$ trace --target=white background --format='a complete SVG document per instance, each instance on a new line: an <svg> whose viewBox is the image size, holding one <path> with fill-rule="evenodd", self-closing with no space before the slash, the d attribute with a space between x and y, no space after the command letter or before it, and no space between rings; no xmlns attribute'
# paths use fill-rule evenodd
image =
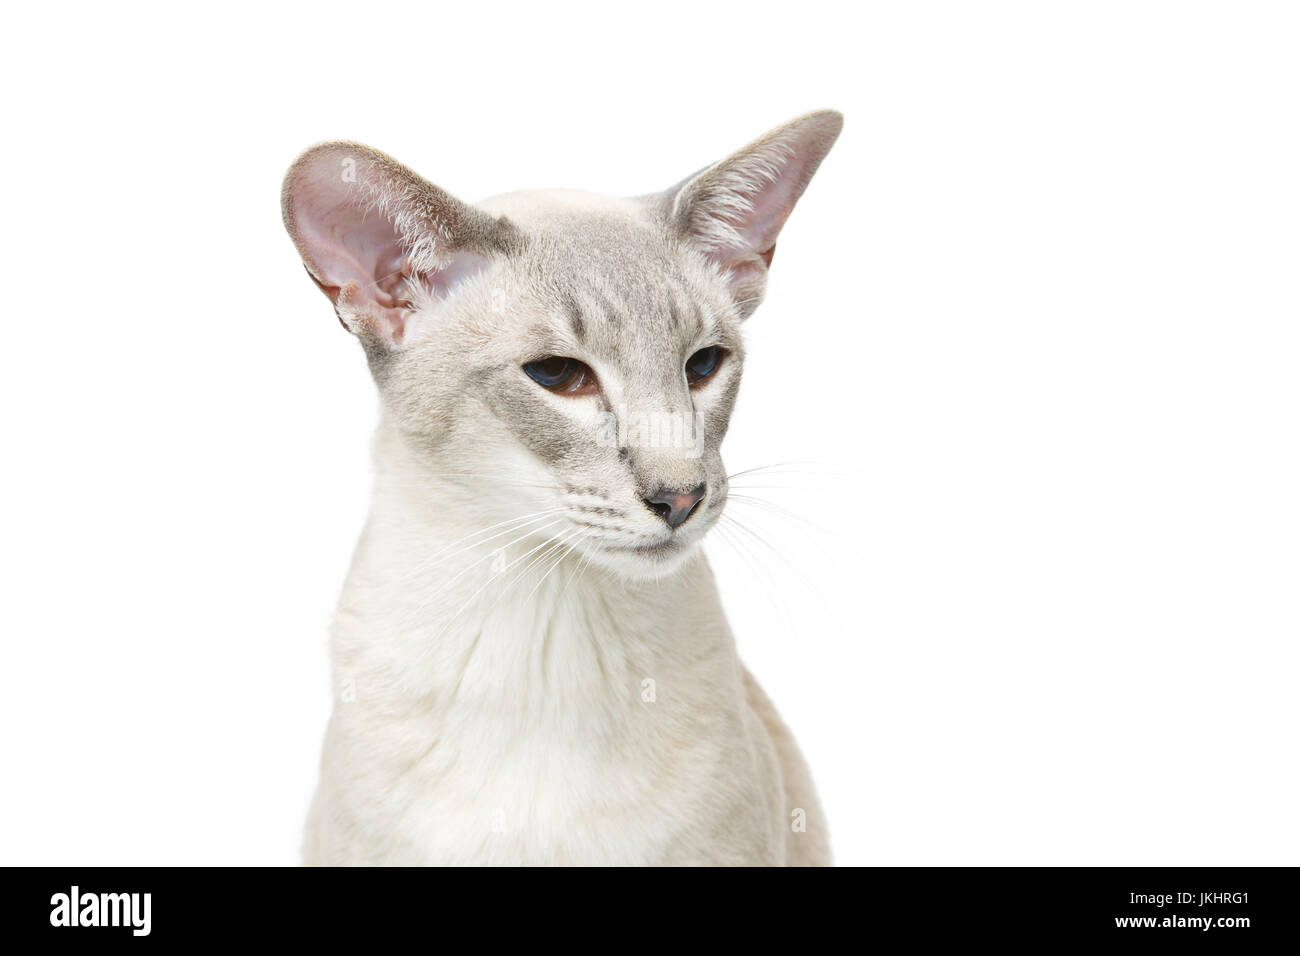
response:
<svg viewBox="0 0 1300 956"><path fill-rule="evenodd" d="M342 136L376 145L467 200L519 187L565 185L628 195L663 188L800 112L829 105L846 113L846 130L782 235L767 302L749 324L749 370L725 453L732 471L777 462L816 462L751 485L818 528L756 506L731 511L751 526L748 553L711 545L741 651L797 733L821 788L842 864L1295 864L1300 861L1297 674L1300 615L1300 280L1300 30L1284 4L778 4L302 6L11 11L5 56L4 201L3 493L0 862L53 864L294 863L329 703L325 630L366 506L374 396L361 353L304 274L278 217L279 177L300 148Z"/></svg>

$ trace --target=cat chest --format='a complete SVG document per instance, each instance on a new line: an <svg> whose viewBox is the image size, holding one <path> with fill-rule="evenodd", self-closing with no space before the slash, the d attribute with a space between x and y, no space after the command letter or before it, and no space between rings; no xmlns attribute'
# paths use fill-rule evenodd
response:
<svg viewBox="0 0 1300 956"><path fill-rule="evenodd" d="M489 719L459 720L453 715L420 733L414 726L388 726L396 734L383 746L367 734L368 774L351 780L353 812L365 817L360 826L411 863L542 863L602 864L666 862L687 847L711 845L710 833L720 828L745 830L754 808L762 805L773 782L763 780L736 736L709 732L684 716L650 710L606 716L600 721L506 710ZM769 827L756 818L746 839L750 845L764 841Z"/></svg>

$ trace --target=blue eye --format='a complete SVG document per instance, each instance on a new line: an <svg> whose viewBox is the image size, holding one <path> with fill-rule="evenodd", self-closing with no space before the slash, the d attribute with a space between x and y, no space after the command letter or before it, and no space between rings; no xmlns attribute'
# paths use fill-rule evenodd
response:
<svg viewBox="0 0 1300 956"><path fill-rule="evenodd" d="M587 365L575 359L560 357L550 357L524 364L523 369L527 375L540 385L554 392L571 395L580 394L588 394L594 391L596 382L594 373Z"/></svg>
<svg viewBox="0 0 1300 956"><path fill-rule="evenodd" d="M696 351L686 362L685 369L687 380L690 385L698 384L711 376L718 366L723 354L720 348L715 346Z"/></svg>

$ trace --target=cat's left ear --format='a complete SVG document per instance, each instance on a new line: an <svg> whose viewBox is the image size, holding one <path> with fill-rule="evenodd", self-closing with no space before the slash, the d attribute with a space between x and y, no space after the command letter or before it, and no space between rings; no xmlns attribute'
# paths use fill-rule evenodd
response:
<svg viewBox="0 0 1300 956"><path fill-rule="evenodd" d="M726 159L706 169L669 192L671 222L675 230L717 264L726 276L742 316L750 315L761 299L779 232L819 166L840 133L844 117L832 109L809 113L773 130Z"/></svg>

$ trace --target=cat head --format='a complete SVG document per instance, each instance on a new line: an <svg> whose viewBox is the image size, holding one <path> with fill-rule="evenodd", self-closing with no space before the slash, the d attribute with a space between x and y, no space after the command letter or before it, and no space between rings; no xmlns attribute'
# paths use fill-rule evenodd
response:
<svg viewBox="0 0 1300 956"><path fill-rule="evenodd" d="M728 485L720 451L743 370L742 324L761 300L779 231L842 128L838 112L820 111L800 117L662 193L627 199L556 190L513 193L471 205L458 200L382 153L350 142L327 142L309 149L289 169L282 192L283 219L311 277L332 302L338 319L361 340L381 394L386 425L399 437L404 454L444 497L452 485L458 505L472 507L477 524L534 520L536 534L578 545L592 560L629 577L658 576L678 566L722 512Z"/></svg>

